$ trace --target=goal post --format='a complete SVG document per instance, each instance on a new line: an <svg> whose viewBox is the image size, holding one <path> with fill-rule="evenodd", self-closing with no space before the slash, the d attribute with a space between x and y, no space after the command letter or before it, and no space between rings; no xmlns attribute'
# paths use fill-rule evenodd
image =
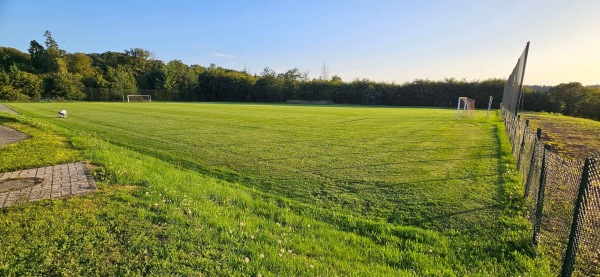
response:
<svg viewBox="0 0 600 277"><path fill-rule="evenodd" d="M456 119L458 120L459 119L461 114L461 109L464 116L465 112L471 119L474 115L475 105L475 100L467 97L460 97L458 98Z"/></svg>
<svg viewBox="0 0 600 277"><path fill-rule="evenodd" d="M490 96L487 110L485 122L487 123L487 122L491 108L493 100L493 96Z"/></svg>
<svg viewBox="0 0 600 277"><path fill-rule="evenodd" d="M127 95L127 102L152 102L151 100L151 96L149 95Z"/></svg>

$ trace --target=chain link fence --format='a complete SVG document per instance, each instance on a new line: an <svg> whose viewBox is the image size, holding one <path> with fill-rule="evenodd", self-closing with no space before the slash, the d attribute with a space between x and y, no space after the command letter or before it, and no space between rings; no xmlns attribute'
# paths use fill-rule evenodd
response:
<svg viewBox="0 0 600 277"><path fill-rule="evenodd" d="M541 128L535 132L530 129L527 121L523 122L511 111L503 109L502 113L507 133L512 144L512 153L517 162L517 167L521 175L525 188L524 195L527 205L529 219L533 225L533 242L537 247L538 253L545 256L549 259L554 270L560 272L560 276L600 276L600 155L592 155L584 161L570 160L565 159L550 151L550 147L543 145L540 139L541 135Z"/></svg>

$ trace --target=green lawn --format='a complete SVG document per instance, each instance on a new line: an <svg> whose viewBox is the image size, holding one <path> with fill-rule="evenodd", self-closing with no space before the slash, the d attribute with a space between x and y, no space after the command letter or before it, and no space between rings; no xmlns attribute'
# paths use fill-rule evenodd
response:
<svg viewBox="0 0 600 277"><path fill-rule="evenodd" d="M289 106L277 105L151 103L10 103L10 107L22 113L24 123L48 122L41 129L66 136L85 158L98 165L96 172L102 181L99 194L66 201L49 201L2 210L0 222L26 222L44 226L54 221L74 235L62 249L70 270L85 270L96 264L104 264L105 270L95 269L100 274L190 274L194 272L224 275L414 275L502 275L543 274L546 267L530 256L528 223L521 217L520 189L509 155L510 150L500 120L494 114L489 123L483 123L485 112L477 111L475 119L455 121L455 111L447 109ZM0 254L0 273L37 273L68 272L52 267L54 259L47 252L55 249L57 229L38 231L52 236L49 242L35 244L36 258L47 260L30 268L31 263L18 259L26 254L17 250ZM19 244L18 232L4 229L0 235L3 245ZM68 109L69 117L62 120L55 115L59 109ZM91 255L82 262L78 257L82 251ZM92 225L91 231L72 228Z"/></svg>

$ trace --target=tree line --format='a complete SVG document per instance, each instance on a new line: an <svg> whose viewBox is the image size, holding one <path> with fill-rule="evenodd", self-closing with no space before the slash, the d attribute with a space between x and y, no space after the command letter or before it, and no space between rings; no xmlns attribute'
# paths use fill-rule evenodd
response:
<svg viewBox="0 0 600 277"><path fill-rule="evenodd" d="M15 48L0 47L0 100L23 101L46 99L120 101L128 94L150 94L155 99L169 101L223 101L246 102L284 102L292 100L317 101L330 101L343 104L450 107L456 105L458 97L465 96L476 100L476 106L480 108L487 107L489 97L493 96L496 108L502 96L505 79L491 79L480 81L471 81L448 78L436 81L419 79L401 84L377 82L366 79L356 79L345 83L339 76L315 78L309 78L307 73L295 68L279 73L267 67L259 74L223 68L212 64L206 67L198 65L188 65L177 59L166 63L156 59L150 51L140 48L133 48L119 52L108 51L103 53L69 53L59 48L50 31L46 31L44 45L32 40L27 54ZM574 90L571 86L561 84L545 92L527 91L524 97L525 108L553 112L576 112L572 115L599 118L589 112L590 108L579 108L598 99L596 90L583 88L585 96L574 102L566 99L561 91L565 89Z"/></svg>
<svg viewBox="0 0 600 277"><path fill-rule="evenodd" d="M542 111L554 113L559 113L571 116L600 120L600 88L597 86L592 86L586 87L576 81L571 83L564 83L551 87L545 91L534 90L530 88L524 88L523 94L522 109L530 111Z"/></svg>

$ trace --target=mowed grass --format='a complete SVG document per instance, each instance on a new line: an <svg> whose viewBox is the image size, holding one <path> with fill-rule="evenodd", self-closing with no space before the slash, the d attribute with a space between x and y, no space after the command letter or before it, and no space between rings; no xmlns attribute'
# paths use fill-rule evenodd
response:
<svg viewBox="0 0 600 277"><path fill-rule="evenodd" d="M523 113L521 116L522 120L530 120L530 129L535 130L542 127L542 141L552 146L552 150L567 159L577 159L582 160L600 151L600 121L588 119L566 116L559 114L537 113Z"/></svg>
<svg viewBox="0 0 600 277"><path fill-rule="evenodd" d="M545 271L530 254L528 224L520 217L519 184L511 170L510 151L497 116L493 115L490 123L483 123L483 111L473 120L454 120L455 110L436 109L290 106L276 105L150 103L138 104L107 103L9 104L32 122L42 121L51 123L47 129L65 134L87 159L101 166L95 172L107 184L97 195L60 202L47 216L57 222L63 217L97 227L92 236L83 231L74 233L79 248L91 243L99 249L86 262L76 261L80 251L67 247L71 268L84 269L96 263L109 263L104 273L162 274L199 272L228 275L345 275L349 274L380 275L513 275ZM47 203L3 210L2 217L9 221L16 217L43 225L46 219L30 216L31 210L45 209ZM87 204L76 219L68 214L83 201ZM58 119L54 113L63 108L69 111L68 119ZM8 231L2 239L9 245L14 234ZM9 254L0 264L14 265ZM147 263L136 264L128 259L133 257ZM42 265L36 273L48 272Z"/></svg>
<svg viewBox="0 0 600 277"><path fill-rule="evenodd" d="M231 181L271 194L325 208L394 223L429 226L484 229L478 226L501 208L496 205L499 161L495 125L465 120L456 122L453 110L340 107L329 108L263 105L213 104L140 104L71 103L67 104L23 104L10 106L32 117L49 116L48 120L63 127L92 133L105 140L166 161L170 163ZM55 117L55 111L61 107L68 109L70 116L65 120ZM475 217L476 226L462 221ZM450 215L457 215L447 222Z"/></svg>
<svg viewBox="0 0 600 277"><path fill-rule="evenodd" d="M5 172L44 166L50 164L68 163L77 161L81 159L80 155L76 150L69 146L69 142L65 138L52 133L44 132L34 126L26 124L17 120L18 116L5 114L1 114L0 119L0 124L18 130L31 136L28 139L2 147L0 151L0 172ZM35 149L43 149L43 151L31 151Z"/></svg>

